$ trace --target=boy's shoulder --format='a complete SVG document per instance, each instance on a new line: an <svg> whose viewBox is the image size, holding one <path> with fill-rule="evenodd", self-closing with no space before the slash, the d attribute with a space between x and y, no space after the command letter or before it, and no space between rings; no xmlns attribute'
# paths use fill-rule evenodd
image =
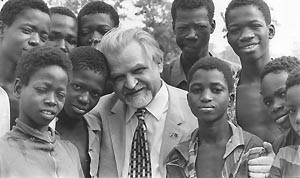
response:
<svg viewBox="0 0 300 178"><path fill-rule="evenodd" d="M263 146L263 142L262 139L255 135L244 130L239 126L237 126L241 128L243 135L245 146L245 150L247 150L254 147L259 147Z"/></svg>

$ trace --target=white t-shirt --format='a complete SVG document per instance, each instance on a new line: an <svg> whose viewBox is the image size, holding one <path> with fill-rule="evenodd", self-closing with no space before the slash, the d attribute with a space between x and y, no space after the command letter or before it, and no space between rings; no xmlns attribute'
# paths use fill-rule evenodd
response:
<svg viewBox="0 0 300 178"><path fill-rule="evenodd" d="M10 110L9 99L7 94L0 86L0 137L4 135L6 132L10 130Z"/></svg>

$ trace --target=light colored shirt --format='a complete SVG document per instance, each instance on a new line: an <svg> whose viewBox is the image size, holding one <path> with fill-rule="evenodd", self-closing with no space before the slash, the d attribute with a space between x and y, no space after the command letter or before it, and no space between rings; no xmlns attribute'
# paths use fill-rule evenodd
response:
<svg viewBox="0 0 300 178"><path fill-rule="evenodd" d="M17 119L14 128L0 139L0 178L72 178L84 178L80 163L78 152L75 146L68 141L63 141L59 139L54 130L49 127L48 132L41 132L29 126Z"/></svg>
<svg viewBox="0 0 300 178"><path fill-rule="evenodd" d="M300 176L300 146L298 145L291 145L279 149L279 151L275 158L272 166L270 170L270 178L299 178Z"/></svg>
<svg viewBox="0 0 300 178"><path fill-rule="evenodd" d="M154 98L151 102L146 108L147 110L145 118L145 122L147 127L147 135L150 149L151 169L153 178L161 178L166 177L159 171L159 157L161 148L162 138L168 107L168 92L166 86L164 82L162 82L162 86ZM138 123L138 121L135 115L136 108L132 108L128 107L126 114L126 139L125 156L123 169L122 173L122 177L126 178L128 177L128 173L130 157L131 148L132 140L136 128Z"/></svg>
<svg viewBox="0 0 300 178"><path fill-rule="evenodd" d="M7 94L0 86L0 137L4 135L4 134L10 130L10 110L9 99Z"/></svg>

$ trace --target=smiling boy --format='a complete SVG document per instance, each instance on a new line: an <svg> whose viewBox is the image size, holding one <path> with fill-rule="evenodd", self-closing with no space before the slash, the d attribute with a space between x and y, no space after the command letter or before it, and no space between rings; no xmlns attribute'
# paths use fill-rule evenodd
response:
<svg viewBox="0 0 300 178"><path fill-rule="evenodd" d="M100 98L103 94L105 85L108 79L108 72L109 74L106 58L100 51L88 46L82 46L72 49L69 55L73 65L73 75L67 90L66 101L63 110L58 116L59 120L56 124L56 129L60 134L62 140L68 140L76 146L79 152L81 163L85 178L98 176L98 170L100 155L100 146L101 134L100 119L86 118L84 115L96 106Z"/></svg>
<svg viewBox="0 0 300 178"><path fill-rule="evenodd" d="M37 47L24 53L19 61L17 68L17 76L14 87L14 93L19 100L19 116L13 129L0 139L0 178L26 177L41 178L39 177L47 178L56 177L67 178L71 177L78 178L83 178L83 174L81 168L79 160L78 152L75 146L69 142L61 141L55 131L48 126L49 124L57 115L62 109L64 104L67 87L71 74L72 66L70 61L66 55L58 48L44 47Z"/></svg>
<svg viewBox="0 0 300 178"><path fill-rule="evenodd" d="M299 177L300 173L300 163L299 159L300 155L300 147L297 143L292 145L281 148L276 156L270 171L270 178L294 178ZM287 107L289 111L289 117L291 128L300 137L300 68L298 67L291 72L288 76L286 83L286 93Z"/></svg>
<svg viewBox="0 0 300 178"><path fill-rule="evenodd" d="M0 86L4 88L8 95L10 100L10 104L11 126L15 124L14 120L15 120L18 115L18 102L13 96L13 82L15 78L16 65L20 57L23 52L35 47L44 45L48 37L50 26L50 13L47 5L44 1L40 0L10 0L5 3L2 8L0 12Z"/></svg>

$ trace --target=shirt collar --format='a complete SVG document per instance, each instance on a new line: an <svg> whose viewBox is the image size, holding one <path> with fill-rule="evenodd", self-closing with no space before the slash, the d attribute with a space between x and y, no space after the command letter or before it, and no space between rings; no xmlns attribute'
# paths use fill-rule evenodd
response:
<svg viewBox="0 0 300 178"><path fill-rule="evenodd" d="M226 145L226 148L225 153L223 157L225 159L231 152L235 150L235 148L236 148L241 145L245 145L244 140L243 133L242 129L238 126L236 126L232 123L229 120L228 122L230 126L232 131L232 135L230 139L228 141Z"/></svg>
<svg viewBox="0 0 300 178"><path fill-rule="evenodd" d="M153 115L157 120L159 120L161 116L167 108L168 104L168 91L165 83L161 79L162 84L161 88L159 90L152 101L146 106L147 111ZM127 114L125 114L129 117L126 117L126 123L128 123L131 118L132 118L137 109L129 106L127 110ZM157 107L160 106L162 107Z"/></svg>
<svg viewBox="0 0 300 178"><path fill-rule="evenodd" d="M56 138L56 136L57 132L50 127L48 127L48 132L41 132L38 130L30 127L26 124L20 120L18 118L16 121L16 126L13 127L14 130L18 130L23 133L30 136L31 137L39 139L44 141L48 143L52 143L55 142Z"/></svg>
<svg viewBox="0 0 300 178"><path fill-rule="evenodd" d="M83 116L83 117L87 124L87 128L88 126L91 130L96 131L101 131L100 124L94 119L99 119L96 117L91 117L87 118Z"/></svg>

